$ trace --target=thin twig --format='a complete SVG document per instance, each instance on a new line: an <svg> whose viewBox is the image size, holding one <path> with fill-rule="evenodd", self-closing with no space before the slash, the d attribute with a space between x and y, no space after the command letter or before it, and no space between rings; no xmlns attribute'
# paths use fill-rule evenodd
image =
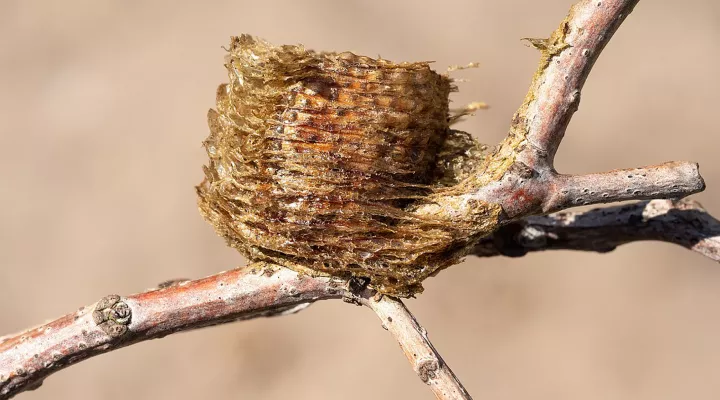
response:
<svg viewBox="0 0 720 400"><path fill-rule="evenodd" d="M574 206L604 203L610 198L614 201L635 200L644 200L666 198L677 198L684 197L704 189L705 185L699 174L697 164L686 162L673 162L660 165L610 171L602 173L581 175L558 175L553 181L552 188L546 196L542 208L543 214L569 208Z"/></svg>
<svg viewBox="0 0 720 400"><path fill-rule="evenodd" d="M481 193L482 198L501 204L508 220L516 221L531 215L545 214L577 206L631 200L664 199L673 199L682 198L701 191L705 189L705 183L699 173L697 164L686 162L672 162L654 166L583 175L562 175L555 173L547 173L537 176L535 171L531 170L524 172L517 167L511 169L502 180L486 187Z"/></svg>
<svg viewBox="0 0 720 400"><path fill-rule="evenodd" d="M619 245L640 241L662 241L679 245L703 255L720 263L720 222L705 211L698 202L688 199L678 201L668 200L643 201L634 204L596 209L583 212L563 212L545 216L531 217L506 225L491 236L482 240L475 248L474 254L483 257L502 255L515 257L524 255L529 252L549 250L574 250L604 252L612 251Z"/></svg>
<svg viewBox="0 0 720 400"><path fill-rule="evenodd" d="M470 400L471 397L449 367L443 360L428 338L427 331L419 324L415 318L400 300L388 296L384 296L379 299L370 298L362 302L374 311L380 319L383 325L398 341L407 358L422 381L426 383L440 400Z"/></svg>

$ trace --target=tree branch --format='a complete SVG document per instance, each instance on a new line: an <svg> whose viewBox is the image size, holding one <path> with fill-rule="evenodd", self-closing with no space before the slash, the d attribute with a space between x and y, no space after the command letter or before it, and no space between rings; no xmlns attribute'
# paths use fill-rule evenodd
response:
<svg viewBox="0 0 720 400"><path fill-rule="evenodd" d="M303 276L284 268L254 265L250 267L225 272L202 279L175 284L168 287L126 297L111 295L100 300L96 305L83 307L76 312L18 334L0 338L0 399L7 399L20 392L38 387L44 378L59 370L88 358L139 342L164 336L176 332L252 318L292 313L317 300L343 297L342 283L326 278L315 278Z"/></svg>
<svg viewBox="0 0 720 400"><path fill-rule="evenodd" d="M21 392L39 387L45 378L55 372L88 358L147 340L163 337L173 333L253 318L285 315L297 312L318 300L343 298L347 301L365 305L374 310L402 347L420 378L427 383L441 400L470 398L429 341L424 330L400 301L387 296L375 300L376 293L355 283L332 278L304 276L288 269L261 263L243 268L224 272L194 281L176 281L154 290L125 297L114 295L106 296L97 303L43 325L17 334L0 337L0 399L8 399Z"/></svg>
<svg viewBox="0 0 720 400"><path fill-rule="evenodd" d="M571 9L569 14L548 40L529 40L542 54L540 64L524 102L514 117L508 137L488 160L486 175L477 178L478 188L470 194L451 194L446 208L458 207L463 211L482 200L502 206L504 226L478 244L474 251L479 256L522 255L529 251L559 248L598 251L608 251L621 244L639 240L662 240L682 245L716 260L720 260L720 223L708 215L694 202L654 201L581 213L564 213L543 217L527 217L577 205L635 199L684 197L705 188L695 163L670 163L658 166L578 176L557 174L553 166L554 157L572 116L579 106L581 89L597 57L638 0L582 0ZM21 333L0 338L0 399L7 399L20 392L37 388L45 377L61 369L90 357L143 341L182 331L245 319L294 313L319 300L341 298L370 307L395 337L421 379L429 385L439 399L467 399L471 398L429 341L426 333L401 302L390 297L377 298L374 291L340 279L304 276L290 270L264 264L256 264L247 268L225 272L199 280L178 282L159 289L126 297L111 295L90 306L46 324Z"/></svg>
<svg viewBox="0 0 720 400"><path fill-rule="evenodd" d="M542 52L541 63L534 77L524 103L514 117L513 130L523 131L528 145L519 155L518 161L528 165L535 165L544 169L552 169L554 157L572 116L579 106L581 90L596 60L619 26L630 13L639 0L582 0L572 7L568 15L555 32L547 40L530 40L531 44Z"/></svg>
<svg viewBox="0 0 720 400"><path fill-rule="evenodd" d="M564 212L545 216L531 217L506 225L489 237L482 240L475 248L474 254L483 257L502 255L514 257L525 255L529 252L549 250L574 250L604 252L612 251L619 245L639 241L661 241L676 244L701 254L720 263L720 222L705 211L699 203L688 199L678 201L668 200L658 200L639 202L634 204L596 209L584 212Z"/></svg>
<svg viewBox="0 0 720 400"><path fill-rule="evenodd" d="M241 320L294 313L319 300L344 298L367 306L375 311L385 327L393 334L421 379L429 385L439 399L470 399L468 394L434 348L423 329L400 301L387 296L378 299L372 290L349 287L347 282L330 278L302 276L290 270L267 265L256 264L245 268L229 271L198 280L176 282L167 287L127 297L107 296L96 303L41 326L0 338L0 399L7 399L23 391L37 388L45 377L59 370L93 356L118 349L132 344L177 332ZM606 252L622 244L644 240L657 240L678 244L720 262L720 222L711 216L695 201L654 200L630 205L612 207L577 213L567 212L527 219L507 225L490 237L483 239L474 250L477 256L520 256L532 251L563 249Z"/></svg>

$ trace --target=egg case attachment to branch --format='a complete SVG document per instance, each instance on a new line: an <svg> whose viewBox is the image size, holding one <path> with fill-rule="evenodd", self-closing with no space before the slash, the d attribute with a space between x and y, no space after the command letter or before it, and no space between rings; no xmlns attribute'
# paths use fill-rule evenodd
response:
<svg viewBox="0 0 720 400"><path fill-rule="evenodd" d="M210 135L204 143L209 159L204 180L197 188L201 213L228 242L250 260L275 263L301 272L369 278L370 285L380 292L407 297L422 290L420 282L440 269L456 263L472 238L485 235L496 228L501 207L478 201L473 217L415 212L420 204L431 204L440 193L458 191L454 186L468 175L473 163L467 156L478 146L467 134L449 129L448 95L455 89L450 78L432 71L426 62L398 63L345 53L318 53L299 46L276 47L250 36L233 37L226 60L230 81L217 89L217 110L208 111Z"/></svg>

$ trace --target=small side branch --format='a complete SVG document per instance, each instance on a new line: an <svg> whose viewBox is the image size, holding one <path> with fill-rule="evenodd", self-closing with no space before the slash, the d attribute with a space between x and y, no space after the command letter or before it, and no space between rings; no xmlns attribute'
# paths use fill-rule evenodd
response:
<svg viewBox="0 0 720 400"><path fill-rule="evenodd" d="M490 237L484 239L475 247L474 254L483 257L502 255L514 257L522 256L530 252L550 250L572 250L606 252L614 250L617 246L638 241L662 241L679 245L703 255L720 263L720 222L705 211L699 203L688 199L678 201L668 200L658 200L639 202L634 204L596 209L584 212L565 212L544 216L531 217L506 225Z"/></svg>
<svg viewBox="0 0 720 400"><path fill-rule="evenodd" d="M555 175L552 180L550 193L543 205L543 213L553 212L576 206L630 200L646 200L671 197L680 198L704 190L705 184L699 173L698 164L688 162L671 162L664 164L631 169L622 169L601 173L582 175Z"/></svg>
<svg viewBox="0 0 720 400"><path fill-rule="evenodd" d="M519 163L514 165L499 182L486 186L480 193L483 199L501 205L508 221L517 221L531 215L545 214L577 206L631 200L664 199L679 199L706 189L696 163L684 162L670 162L664 164L631 169L624 169L585 175L562 175L552 171L541 173Z"/></svg>
<svg viewBox="0 0 720 400"><path fill-rule="evenodd" d="M387 296L383 296L379 299L369 298L362 302L375 312L383 325L396 339L415 371L423 382L430 386L438 400L469 400L471 397L431 343L425 330L400 300Z"/></svg>

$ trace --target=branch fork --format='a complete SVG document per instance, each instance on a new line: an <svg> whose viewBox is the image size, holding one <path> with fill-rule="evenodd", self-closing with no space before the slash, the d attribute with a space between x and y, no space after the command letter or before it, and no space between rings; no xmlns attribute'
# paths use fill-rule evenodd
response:
<svg viewBox="0 0 720 400"><path fill-rule="evenodd" d="M647 200L657 198L681 198L703 190L705 186L696 163L684 162L670 162L658 165L583 175L562 175L555 171L554 158L573 114L579 107L581 90L597 58L616 30L638 2L638 0L582 1L572 7L567 17L548 40L531 39L530 43L541 52L541 60L523 104L513 118L509 135L493 156L499 160L513 158L513 163L506 170L502 179L478 191L478 197L501 205L509 221L518 220L529 215L546 214L575 206L631 200Z"/></svg>

